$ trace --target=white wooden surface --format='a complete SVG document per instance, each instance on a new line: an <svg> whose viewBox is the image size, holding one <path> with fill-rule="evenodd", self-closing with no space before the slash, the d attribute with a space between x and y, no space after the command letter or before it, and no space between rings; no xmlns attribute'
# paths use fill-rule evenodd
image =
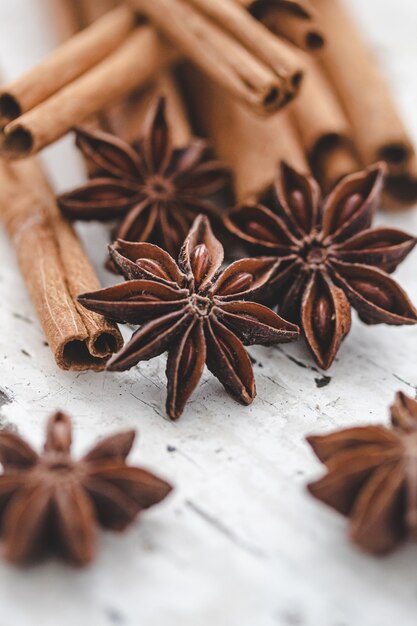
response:
<svg viewBox="0 0 417 626"><path fill-rule="evenodd" d="M174 482L177 490L166 502L150 511L126 535L101 534L101 551L93 567L81 572L52 561L23 572L0 562L0 626L111 626L367 626L416 625L417 602L417 547L410 545L390 557L379 560L362 555L347 542L345 520L307 496L304 484L323 471L303 441L304 435L346 426L387 421L387 408L399 388L414 396L417 391L417 330L413 328L366 327L357 320L330 373L331 383L321 388L316 384L320 378L302 344L275 349L253 348L259 396L249 409L234 403L211 376L205 376L181 420L175 424L164 419L165 382L163 357L122 375L61 373L54 365L16 267L13 252L1 232L0 261L0 425L12 424L35 444L41 444L46 416L59 407L73 415L76 428L75 452L81 452L99 436L131 426L139 428L141 438L131 457ZM417 141L417 4L410 0L373 0L350 0L385 66L414 136ZM0 0L0 60L7 77L15 76L47 52L54 43L43 0ZM44 154L58 189L67 189L81 180L81 169L70 139ZM417 302L416 251L396 275ZM417 212L380 217L381 222L417 233ZM95 261L100 271L106 233L101 226L84 226L96 245Z"/></svg>

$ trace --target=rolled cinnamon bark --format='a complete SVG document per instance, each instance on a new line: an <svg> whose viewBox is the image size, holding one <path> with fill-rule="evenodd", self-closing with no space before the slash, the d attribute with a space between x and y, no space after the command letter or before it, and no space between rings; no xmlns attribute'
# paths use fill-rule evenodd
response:
<svg viewBox="0 0 417 626"><path fill-rule="evenodd" d="M8 85L4 86L0 91L0 127L4 125L41 103L58 91L101 61L119 46L133 29L135 24L134 14L125 6L120 6L110 13L97 20L88 28L74 36L36 66Z"/></svg>
<svg viewBox="0 0 417 626"><path fill-rule="evenodd" d="M234 171L236 197L239 202L262 197L269 189L273 183L280 160L284 159L296 169L307 173L309 169L300 141L286 110L266 118L259 117L229 95L225 94L219 86L210 81L194 67L188 66L181 71L187 87L187 95L197 127L198 133L208 137L218 157Z"/></svg>
<svg viewBox="0 0 417 626"><path fill-rule="evenodd" d="M291 46L279 40L232 0L151 0L128 0L133 7L148 17L162 33L175 44L180 51L191 60L209 77L226 91L249 106L260 114L267 114L277 110L289 102L298 93L303 73L300 58Z"/></svg>
<svg viewBox="0 0 417 626"><path fill-rule="evenodd" d="M344 111L331 85L319 65L314 59L310 58L308 62L303 90L293 105L292 112L313 173L319 181L324 192L328 193L337 183L342 178L359 170L361 165L352 140L352 129Z"/></svg>
<svg viewBox="0 0 417 626"><path fill-rule="evenodd" d="M146 85L160 70L170 64L177 58L177 54L171 46L163 41L153 28L145 26L135 30L120 47L93 68L49 98L44 102L7 125L3 130L4 136L0 151L0 155L7 159L23 158L36 153L68 132L71 128L102 109L107 105L142 85Z"/></svg>
<svg viewBox="0 0 417 626"><path fill-rule="evenodd" d="M116 326L107 322L100 316L87 312L77 302L77 297L80 293L100 287L97 278L72 227L62 218L57 208L53 192L39 163L34 159L14 164L0 164L0 217L15 248L21 271L47 340L58 366L66 370L102 370L110 356L122 346L123 340Z"/></svg>
<svg viewBox="0 0 417 626"><path fill-rule="evenodd" d="M361 36L358 29L340 0L314 0L313 4L319 12L320 18L326 37L326 45L319 54L324 67L337 92L352 126L354 140L363 164L367 165L380 160L386 161L392 175L401 175L414 155L414 149L407 131L395 105L391 92L373 56Z"/></svg>
<svg viewBox="0 0 417 626"><path fill-rule="evenodd" d="M319 49L325 44L325 38L321 28L317 13L309 2L301 0L235 0L246 8L270 30L277 35L281 36L294 44L298 47L311 52Z"/></svg>

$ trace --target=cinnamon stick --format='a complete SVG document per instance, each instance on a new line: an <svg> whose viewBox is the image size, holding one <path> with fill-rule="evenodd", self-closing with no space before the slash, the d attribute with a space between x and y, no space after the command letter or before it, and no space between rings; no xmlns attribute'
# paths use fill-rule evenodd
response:
<svg viewBox="0 0 417 626"><path fill-rule="evenodd" d="M313 52L320 49L325 44L325 39L317 13L309 2L305 0L235 0L245 7L270 30L274 33L288 40L298 47L307 51Z"/></svg>
<svg viewBox="0 0 417 626"><path fill-rule="evenodd" d="M277 110L289 102L298 92L303 74L300 59L291 46L281 41L232 0L139 0L129 0L131 5L150 19L163 34L167 36L185 56L192 60L203 72L226 91L249 106L260 114L267 114Z"/></svg>
<svg viewBox="0 0 417 626"><path fill-rule="evenodd" d="M36 153L66 134L71 128L102 109L107 105L150 81L161 69L174 61L178 55L169 44L162 41L154 29L148 26L143 26L134 31L120 47L93 68L49 98L44 102L7 125L3 130L4 136L0 154L7 159L14 159L26 157Z"/></svg>
<svg viewBox="0 0 417 626"><path fill-rule="evenodd" d="M66 370L102 370L110 356L121 347L123 341L116 326L105 321L101 316L89 313L79 306L76 299L80 293L99 287L97 278L71 226L63 220L55 203L54 194L39 163L34 158L15 164L0 164L0 216L16 251L18 263L49 345L58 366Z"/></svg>
<svg viewBox="0 0 417 626"><path fill-rule="evenodd" d="M373 56L362 38L361 34L340 0L314 0L314 4L319 12L321 23L326 34L326 45L320 53L320 59L342 102L352 126L355 144L364 166L380 160L386 161L392 174L398 175L404 172L414 153L413 145L395 104L389 88Z"/></svg>
<svg viewBox="0 0 417 626"><path fill-rule="evenodd" d="M342 178L359 170L360 164L352 139L352 129L344 111L331 85L319 65L314 59L310 58L308 62L305 80L302 92L294 103L292 112L313 173L319 181L324 192L328 193L337 183Z"/></svg>
<svg viewBox="0 0 417 626"><path fill-rule="evenodd" d="M126 6L121 6L96 21L88 28L74 36L42 61L34 68L24 74L16 80L0 89L0 126L2 126L38 105L98 63L119 46L125 39L134 26L135 22L132 12Z"/></svg>
<svg viewBox="0 0 417 626"><path fill-rule="evenodd" d="M307 173L309 169L302 147L288 111L282 111L267 118L259 117L229 95L225 94L219 86L208 80L194 67L188 66L181 71L187 87L187 95L197 127L198 133L208 137L219 159L233 169L234 173L236 195L238 202L260 198L267 192L273 183L279 162L284 159L297 170Z"/></svg>

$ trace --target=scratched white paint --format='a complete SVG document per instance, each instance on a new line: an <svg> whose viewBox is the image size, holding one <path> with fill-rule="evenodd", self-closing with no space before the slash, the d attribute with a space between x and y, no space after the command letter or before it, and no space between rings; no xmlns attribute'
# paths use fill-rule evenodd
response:
<svg viewBox="0 0 417 626"><path fill-rule="evenodd" d="M0 626L112 626L372 626L415 626L417 605L416 546L410 546L380 561L360 554L347 542L345 520L306 496L305 482L319 475L322 470L303 441L304 435L359 423L375 423L387 420L387 408L398 388L415 395L417 388L417 330L365 326L357 321L330 373L331 383L319 389L315 380L320 378L302 344L275 349L253 348L259 396L249 409L233 403L214 379L206 375L181 419L176 425L163 418L165 360L161 358L122 375L64 373L56 370L16 268L12 250L1 233L0 262L0 350L1 424L12 424L35 444L41 444L45 418L59 407L72 413L76 428L75 452L83 451L99 436L134 425L141 433L131 461L142 463L175 483L176 491L166 502L150 511L125 535L102 534L99 558L91 568L81 572L52 561L24 572L0 562ZM351 0L392 80L400 104L417 141L417 6L414 0L396 0L394 12L391 0ZM46 5L40 0L0 0L0 63L9 77L16 75L49 50L55 41L48 27ZM46 160L59 189L67 189L81 180L81 169L69 139L47 151ZM417 302L417 252L399 270L397 277ZM417 233L417 212L379 218L381 222ZM82 228L94 238L96 264L100 271L106 234L99 225Z"/></svg>

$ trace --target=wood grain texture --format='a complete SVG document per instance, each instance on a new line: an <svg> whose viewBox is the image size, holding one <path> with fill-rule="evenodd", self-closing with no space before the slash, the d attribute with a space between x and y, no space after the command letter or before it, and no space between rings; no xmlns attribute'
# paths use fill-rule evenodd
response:
<svg viewBox="0 0 417 626"><path fill-rule="evenodd" d="M61 626L330 626L414 626L417 607L416 546L410 545L382 561L361 554L347 542L346 521L306 495L305 484L323 471L302 439L306 434L327 432L339 427L388 421L387 407L398 389L413 395L417 392L417 330L413 328L364 327L357 319L334 367L325 374L332 378L327 387L301 343L276 349L252 348L259 396L248 409L234 403L211 376L206 376L178 424L163 419L165 364L164 356L123 375L60 373L52 361L4 235L0 234L0 425L12 424L34 444L41 444L44 421L58 407L70 412L75 422L75 453L87 450L93 440L122 428L137 427L141 434L131 458L178 485L176 491L163 504L144 514L141 521L122 537L102 533L100 558L84 573L53 562L22 572L0 562L0 626L57 626L57 615ZM397 0L393 17L391 0L347 0L364 24L391 79L413 135L417 140L417 83L415 79L417 6L414 0ZM34 62L52 43L40 0L0 0L0 57L10 79ZM60 190L68 189L82 180L71 139L49 150L46 158ZM413 253L395 276L417 302L417 252ZM417 212L379 217L379 222L417 233ZM94 238L96 267L101 271L106 235L102 226L87 225L81 230Z"/></svg>

